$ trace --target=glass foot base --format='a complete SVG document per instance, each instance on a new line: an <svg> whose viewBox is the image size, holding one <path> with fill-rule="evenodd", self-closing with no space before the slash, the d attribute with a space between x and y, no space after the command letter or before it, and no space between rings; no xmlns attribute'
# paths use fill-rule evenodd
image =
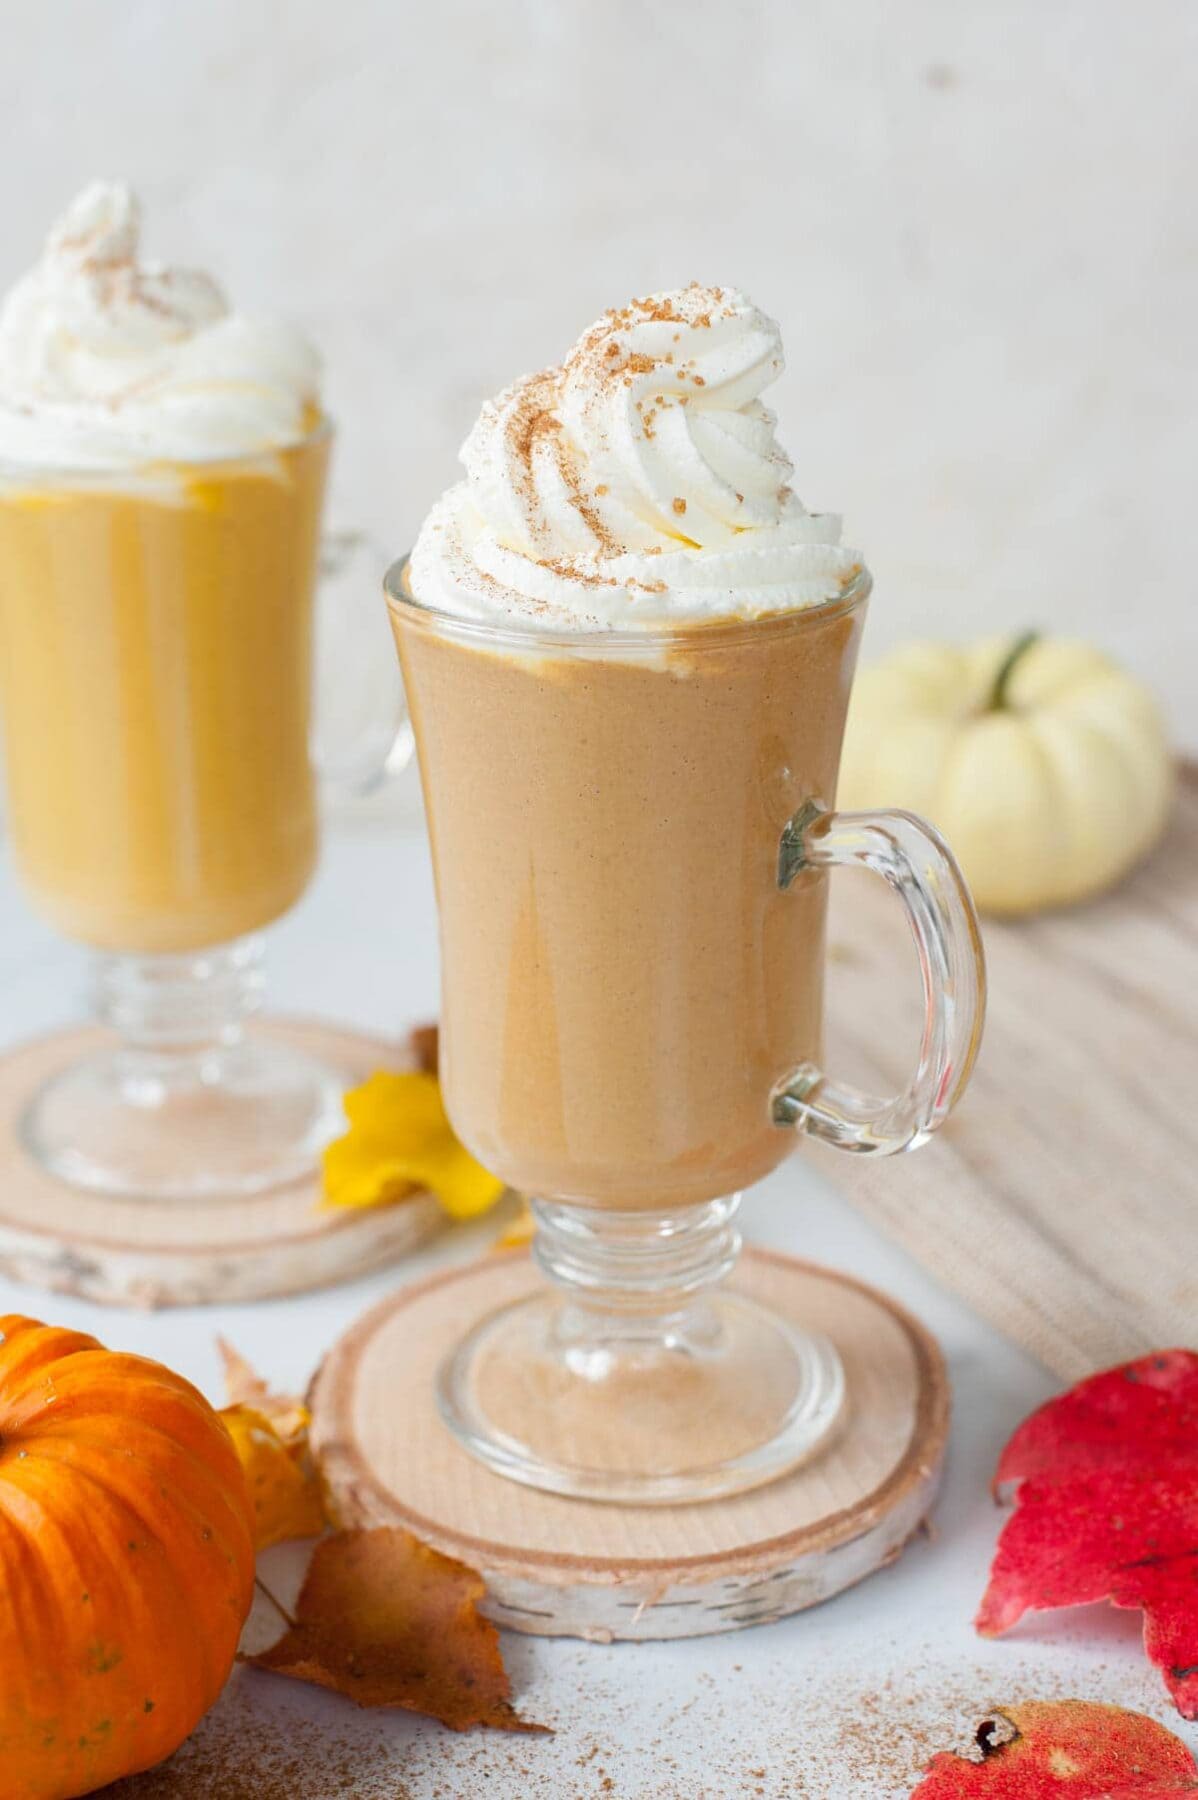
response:
<svg viewBox="0 0 1198 1800"><path fill-rule="evenodd" d="M342 1097L347 1081L343 1071L280 1045L246 1039L191 1055L130 1049L101 1053L76 1064L50 1080L33 1098L20 1124L27 1151L50 1173L75 1186L105 1194L140 1198L197 1199L252 1194L311 1175L326 1144L344 1128Z"/></svg>
<svg viewBox="0 0 1198 1800"><path fill-rule="evenodd" d="M764 1484L804 1461L827 1442L844 1412L845 1378L838 1354L826 1339L805 1335L762 1306L735 1293L719 1292L669 1319L603 1316L549 1293L506 1307L483 1322L441 1367L438 1398L443 1419L461 1443L495 1472L532 1486L579 1498L639 1504L666 1504L713 1499Z"/></svg>

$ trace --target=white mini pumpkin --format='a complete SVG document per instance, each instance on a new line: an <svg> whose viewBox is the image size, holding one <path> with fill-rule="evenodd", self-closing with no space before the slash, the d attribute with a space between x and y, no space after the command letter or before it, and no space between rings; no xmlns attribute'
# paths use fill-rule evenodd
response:
<svg viewBox="0 0 1198 1800"><path fill-rule="evenodd" d="M1016 914L1081 900L1113 885L1157 840L1168 814L1174 775L1163 720L1150 691L1092 646L1030 634L962 646L914 643L859 675L850 706L837 803L844 811L896 806L925 816L943 832L964 869L979 907L994 913Z"/></svg>

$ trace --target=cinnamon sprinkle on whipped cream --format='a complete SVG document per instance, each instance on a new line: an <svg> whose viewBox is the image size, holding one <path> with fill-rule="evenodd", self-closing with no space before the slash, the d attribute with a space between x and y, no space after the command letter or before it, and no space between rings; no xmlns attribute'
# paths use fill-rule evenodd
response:
<svg viewBox="0 0 1198 1800"><path fill-rule="evenodd" d="M0 465L60 469L132 470L164 463L203 462L273 450L302 440L319 416L320 360L305 339L289 325L232 312L217 283L201 271L166 266L140 258L140 207L124 183L94 182L81 192L50 232L41 258L12 289L0 308Z"/></svg>
<svg viewBox="0 0 1198 1800"><path fill-rule="evenodd" d="M779 327L736 289L693 285L610 309L584 333L560 365L523 377L485 404L461 452L467 478L449 490L430 512L412 555L409 578L417 599L454 614L580 630L646 628L693 619L751 618L818 605L840 596L862 568L860 554L841 545L839 517L808 513L790 486L792 466L775 435L776 419L759 396L783 371Z"/></svg>

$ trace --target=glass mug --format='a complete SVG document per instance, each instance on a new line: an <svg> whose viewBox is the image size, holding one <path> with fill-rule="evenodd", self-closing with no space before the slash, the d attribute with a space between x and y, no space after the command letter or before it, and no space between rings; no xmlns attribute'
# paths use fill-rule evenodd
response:
<svg viewBox="0 0 1198 1800"><path fill-rule="evenodd" d="M442 958L442 1076L447 1110L461 1139L495 1174L534 1197L534 1254L551 1287L487 1317L446 1362L438 1379L441 1413L461 1443L496 1471L541 1488L597 1499L661 1503L707 1498L763 1483L810 1455L834 1427L844 1402L844 1375L834 1347L721 1284L737 1258L739 1192L781 1163L798 1131L862 1155L913 1149L945 1120L968 1081L983 1025L984 964L975 911L957 864L932 828L905 813L842 815L829 811L870 576L863 570L840 600L766 620L630 633L569 633L455 617L423 604L397 564L386 583L424 787L437 890ZM824 1074L821 1058L826 871L848 863L879 872L903 901L919 952L925 1008L922 1048L910 1086L898 1097L871 1097Z"/></svg>
<svg viewBox="0 0 1198 1800"><path fill-rule="evenodd" d="M94 1012L122 1038L53 1076L32 1099L20 1126L27 1149L53 1174L85 1188L117 1194L193 1197L254 1192L305 1175L341 1124L345 1072L243 1029L263 997L261 930L297 902L314 872L318 845L317 785L311 753L316 573L342 573L356 544L343 538L322 556L320 528L332 427L322 421L296 446L217 463L160 466L126 475L0 467L0 717L7 782L7 820L16 868L36 909L63 934L94 949ZM411 741L395 681L382 743L377 721L333 767L335 785L357 792L403 761Z"/></svg>

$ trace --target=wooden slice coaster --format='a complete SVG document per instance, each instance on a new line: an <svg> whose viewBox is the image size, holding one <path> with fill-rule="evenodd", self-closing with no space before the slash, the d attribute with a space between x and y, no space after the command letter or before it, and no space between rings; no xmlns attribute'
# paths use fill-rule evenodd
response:
<svg viewBox="0 0 1198 1800"><path fill-rule="evenodd" d="M340 1520L346 1525L397 1524L480 1571L487 1583L489 1616L506 1627L541 1635L573 1635L601 1641L690 1637L769 1621L820 1602L892 1561L924 1520L937 1488L948 1426L949 1388L939 1347L920 1325L887 1297L850 1278L779 1254L748 1251L732 1285L832 1339L844 1360L849 1397L846 1421L833 1445L809 1464L768 1486L725 1500L675 1507L630 1507L575 1500L536 1491L495 1476L460 1448L438 1418L433 1374L448 1349L486 1313L536 1288L540 1279L526 1253L496 1254L401 1290L367 1314L334 1348L316 1378L312 1395L314 1444Z"/></svg>
<svg viewBox="0 0 1198 1800"><path fill-rule="evenodd" d="M42 1081L107 1040L98 1029L76 1029L41 1038L0 1058L0 1272L17 1281L99 1302L142 1307L239 1302L300 1292L333 1283L403 1257L431 1234L442 1216L437 1201L424 1193L386 1208L349 1212L320 1210L316 1177L256 1195L191 1201L118 1198L79 1190L49 1176L27 1155L16 1128L29 1098ZM274 1020L254 1027L257 1032L345 1067L347 1087L375 1069L411 1067L410 1053L398 1044L315 1022Z"/></svg>

